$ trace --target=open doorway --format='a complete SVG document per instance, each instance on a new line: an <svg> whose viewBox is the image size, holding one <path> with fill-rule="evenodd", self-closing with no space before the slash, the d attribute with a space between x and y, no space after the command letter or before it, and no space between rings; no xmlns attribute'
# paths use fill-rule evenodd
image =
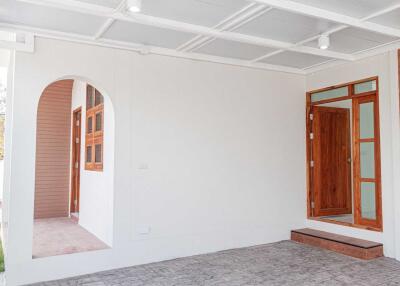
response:
<svg viewBox="0 0 400 286"><path fill-rule="evenodd" d="M382 230L381 187L380 182L380 135L379 131L378 78L376 77L307 93L307 148L309 183L308 202L308 217L314 219L346 225L380 231Z"/></svg>
<svg viewBox="0 0 400 286"><path fill-rule="evenodd" d="M79 219L79 206L80 184L80 176L81 154L81 124L82 108L80 107L73 111L72 118L72 152L71 185L71 190L70 195L71 193L70 204L70 214L72 218L78 221Z"/></svg>
<svg viewBox="0 0 400 286"><path fill-rule="evenodd" d="M38 104L37 123L34 217L33 250L32 257L36 258L105 249L110 247L112 243L113 193L113 135L114 129L111 102L101 91L86 81L78 79L64 79L52 83L45 88ZM104 120L105 112L109 117Z"/></svg>

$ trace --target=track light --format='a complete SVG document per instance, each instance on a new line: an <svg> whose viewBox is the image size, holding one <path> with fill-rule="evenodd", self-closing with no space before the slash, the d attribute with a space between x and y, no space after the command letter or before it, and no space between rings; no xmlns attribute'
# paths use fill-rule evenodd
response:
<svg viewBox="0 0 400 286"><path fill-rule="evenodd" d="M140 0L127 0L126 4L127 6L127 10L134 13L137 13L141 11L141 7L142 1Z"/></svg>
<svg viewBox="0 0 400 286"><path fill-rule="evenodd" d="M318 40L319 48L323 50L328 49L328 48L330 45L330 40L329 35L321 35Z"/></svg>

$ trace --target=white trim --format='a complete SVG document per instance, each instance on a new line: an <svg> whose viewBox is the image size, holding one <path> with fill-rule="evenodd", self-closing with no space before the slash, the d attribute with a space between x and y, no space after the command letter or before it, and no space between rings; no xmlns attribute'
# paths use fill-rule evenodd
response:
<svg viewBox="0 0 400 286"><path fill-rule="evenodd" d="M400 49L400 40L396 40L396 41L389 43L383 44L378 47L371 48L363 51L358 52L354 54L354 59L355 61L370 57L384 53L394 50ZM307 75L308 74L309 74L322 70L332 67L337 66L344 64L344 62L342 61L334 61L332 62L328 62L309 67L303 69Z"/></svg>
<svg viewBox="0 0 400 286"><path fill-rule="evenodd" d="M12 41L0 40L0 48L25 52L34 52L34 35L31 33L22 32L18 31L12 31L18 34L23 36L24 40L23 42L17 41Z"/></svg>
<svg viewBox="0 0 400 286"><path fill-rule="evenodd" d="M400 113L399 106L400 106L399 97L400 92L399 81L400 80L398 76L400 64L398 61L397 50L391 55L396 58L390 61L390 74L394 76L389 78L395 82L391 82L391 113L392 131L391 129L393 135L392 140L392 150L393 154L392 158L393 170L393 189L395 190L394 195L394 217L395 227L394 231L395 253L395 258L400 261L400 208L398 207L400 204L400 195L398 191L400 187L400 116L399 118Z"/></svg>
<svg viewBox="0 0 400 286"><path fill-rule="evenodd" d="M269 70L295 74L305 74L304 70L283 66L258 63L253 63L249 61L227 58L213 56L201 54L181 52L171 49L147 46L140 44L104 39L93 40L93 37L70 33L61 32L44 29L34 28L23 26L4 23L0 23L0 28L12 29L29 31L39 37L54 39L100 46L134 51L142 54L146 54L150 53L154 54L188 59L200 61L204 61L244 67L265 70Z"/></svg>

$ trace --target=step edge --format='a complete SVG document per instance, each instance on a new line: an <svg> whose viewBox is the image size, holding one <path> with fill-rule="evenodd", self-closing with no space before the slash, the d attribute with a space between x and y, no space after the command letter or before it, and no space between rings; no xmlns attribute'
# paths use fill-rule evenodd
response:
<svg viewBox="0 0 400 286"><path fill-rule="evenodd" d="M298 234L312 237L325 240L334 242L351 246L363 249L371 249L379 247L381 247L384 245L381 243L376 243L376 245L368 247L366 247L350 243L334 239L323 237L322 237L315 235L305 233L300 231L293 230L290 232L296 233Z"/></svg>

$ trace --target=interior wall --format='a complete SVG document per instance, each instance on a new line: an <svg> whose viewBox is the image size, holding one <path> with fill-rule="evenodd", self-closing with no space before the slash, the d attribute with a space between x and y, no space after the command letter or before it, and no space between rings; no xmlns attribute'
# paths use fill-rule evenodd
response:
<svg viewBox="0 0 400 286"><path fill-rule="evenodd" d="M44 90L41 96L38 107L37 116L36 157L35 172L35 184L34 219L44 218L65 217L69 217L70 171L71 121L71 103L73 80L62 80L50 84Z"/></svg>
<svg viewBox="0 0 400 286"><path fill-rule="evenodd" d="M36 38L35 54L17 52L15 68L13 137L18 139L13 142L11 174L11 185L9 247L6 278L12 285L53 279L114 268L233 248L272 242L290 238L290 229L303 227L306 215L305 168L305 123L304 76L152 55L142 56L133 52L47 39ZM35 128L32 124L41 90L51 81L76 74L89 79L110 97L115 113L113 248L105 250L32 260L31 240L34 180Z"/></svg>
<svg viewBox="0 0 400 286"><path fill-rule="evenodd" d="M113 188L114 154L114 115L109 97L103 93L104 101L104 129L103 172L85 170L85 145L86 123L86 88L87 82L77 79L74 82L72 93L72 106L71 113L78 108L82 107L81 128L81 141L80 188L80 201L79 224L110 246L112 245L113 227Z"/></svg>
<svg viewBox="0 0 400 286"><path fill-rule="evenodd" d="M396 197L395 186L399 174L395 174L396 156L396 148L399 147L395 142L398 135L399 125L398 126L399 119L398 90L395 85L397 76L393 67L393 63L395 59L395 51L383 54L352 63L348 63L333 67L308 75L306 79L307 82L306 87L308 91L367 78L375 76L379 76L379 88L381 156L382 201L383 221L383 232L379 232L371 231L331 224L312 220L307 220L307 226L318 229L380 242L384 243L384 251L386 256L400 258L396 253L396 239L399 241L395 235L397 227L395 223L396 219L395 209L400 207L399 201Z"/></svg>

